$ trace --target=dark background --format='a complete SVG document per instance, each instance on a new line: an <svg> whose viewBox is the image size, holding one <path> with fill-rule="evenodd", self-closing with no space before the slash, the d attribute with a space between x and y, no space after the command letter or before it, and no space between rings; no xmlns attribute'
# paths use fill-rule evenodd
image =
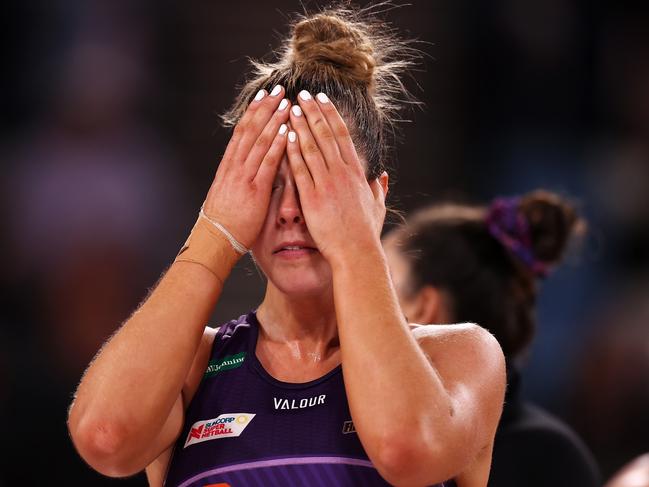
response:
<svg viewBox="0 0 649 487"><path fill-rule="evenodd" d="M219 127L219 114L229 107L247 70L247 59L266 56L287 32L287 14L301 10L300 2L104 0L66 1L16 1L3 3L0 160L2 274L0 280L0 432L5 448L0 469L0 485L145 485L143 477L113 481L92 472L75 453L65 426L66 410L83 371L99 347L138 304L171 261L192 226L230 133ZM635 455L649 450L649 151L649 14L635 2L559 0L417 1L385 15L406 37L417 38L427 56L408 84L425 106L409 112L395 158L391 205L405 211L442 199L476 202L544 187L573 198L589 221L591 231L583 248L541 286L538 334L525 371L525 394L576 427L595 454L606 477ZM259 301L264 283L250 261L240 263L215 313L213 324L240 315Z"/></svg>

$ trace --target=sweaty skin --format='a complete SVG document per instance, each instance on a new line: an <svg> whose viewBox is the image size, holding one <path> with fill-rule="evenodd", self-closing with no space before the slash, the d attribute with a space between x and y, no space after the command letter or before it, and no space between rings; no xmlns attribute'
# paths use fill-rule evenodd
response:
<svg viewBox="0 0 649 487"><path fill-rule="evenodd" d="M502 406L505 384L504 358L497 342L489 333L476 325L419 327L413 331L402 317L379 238L386 208L387 174L369 182L343 119L327 97L299 94L298 106L278 111L282 88L276 97L266 95L252 103L233 134L204 205L206 213L229 229L252 253L268 279L266 295L257 312L261 327L256 352L266 371L285 382L304 382L322 376L342 362L345 387L353 420L364 449L381 475L393 485L430 485L455 477L459 487L484 487L487 482L493 439ZM143 305L107 343L85 373L70 411L69 429L80 454L98 471L113 476L129 475L146 468L151 485L161 485L173 443L181 431L186 406L196 390L207 364L215 330L203 327L223 288L218 275L227 275L238 256L223 238L218 250L228 256L216 273L195 262L175 262ZM279 127L290 119L291 132L279 134Z"/></svg>

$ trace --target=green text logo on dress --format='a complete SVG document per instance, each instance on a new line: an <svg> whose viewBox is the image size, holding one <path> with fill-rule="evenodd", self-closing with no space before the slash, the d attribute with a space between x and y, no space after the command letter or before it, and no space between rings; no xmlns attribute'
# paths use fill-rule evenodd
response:
<svg viewBox="0 0 649 487"><path fill-rule="evenodd" d="M211 360L209 363L205 373L204 378L210 378L216 375L220 372L226 370L237 368L242 365L246 354L246 352L242 352L232 355L226 356L220 359Z"/></svg>

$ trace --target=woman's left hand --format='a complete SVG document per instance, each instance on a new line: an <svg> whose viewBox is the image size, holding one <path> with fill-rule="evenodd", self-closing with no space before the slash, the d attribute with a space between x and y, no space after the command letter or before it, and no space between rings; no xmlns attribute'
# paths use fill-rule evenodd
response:
<svg viewBox="0 0 649 487"><path fill-rule="evenodd" d="M291 109L290 121L292 128L287 146L288 159L298 189L303 215L308 229L323 256L332 264L338 259L353 258L361 253L381 247L380 235L385 215L385 189L387 185L387 174L383 173L380 177L368 182L365 176L365 170L357 154L345 122L326 95L320 94L314 98L304 90L298 96L298 104Z"/></svg>

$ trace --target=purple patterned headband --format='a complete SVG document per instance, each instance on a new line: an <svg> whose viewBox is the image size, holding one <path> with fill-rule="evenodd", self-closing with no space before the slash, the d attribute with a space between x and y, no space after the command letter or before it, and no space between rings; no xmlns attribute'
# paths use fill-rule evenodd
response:
<svg viewBox="0 0 649 487"><path fill-rule="evenodd" d="M526 218L519 210L520 198L496 198L490 206L486 218L486 223L491 235L516 257L537 277L547 277L549 270L548 266L536 258L533 251L529 224Z"/></svg>

